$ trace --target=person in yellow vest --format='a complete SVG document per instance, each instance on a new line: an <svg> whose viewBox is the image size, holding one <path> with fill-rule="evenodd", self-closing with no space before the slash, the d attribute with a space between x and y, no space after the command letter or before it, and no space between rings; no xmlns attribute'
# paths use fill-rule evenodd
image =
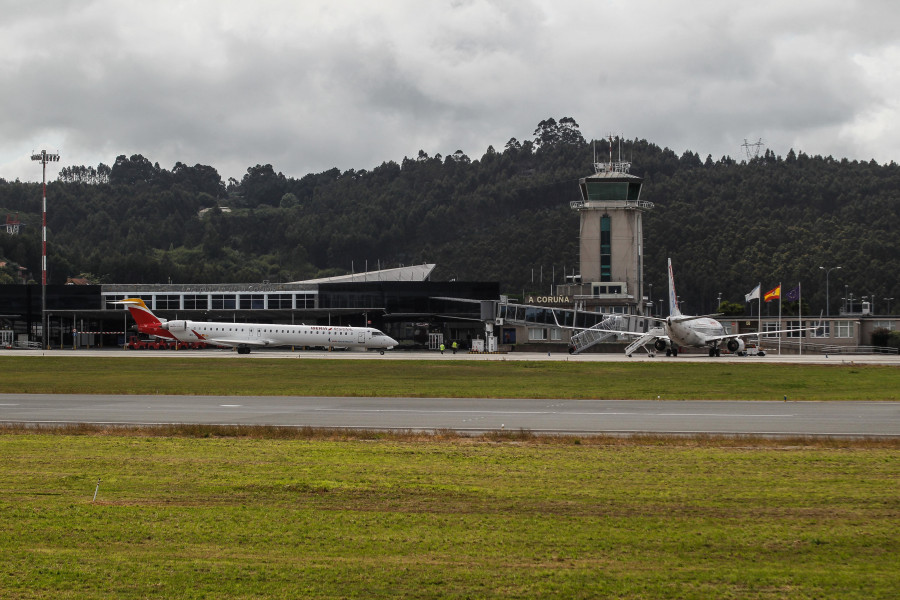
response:
<svg viewBox="0 0 900 600"><path fill-rule="evenodd" d="M440 345L440 350L441 354L443 354L445 349L445 346L442 342Z"/></svg>
<svg viewBox="0 0 900 600"><path fill-rule="evenodd" d="M451 347L452 347L453 354L456 354L458 348L458 344L457 341L454 340L452 343Z"/></svg>

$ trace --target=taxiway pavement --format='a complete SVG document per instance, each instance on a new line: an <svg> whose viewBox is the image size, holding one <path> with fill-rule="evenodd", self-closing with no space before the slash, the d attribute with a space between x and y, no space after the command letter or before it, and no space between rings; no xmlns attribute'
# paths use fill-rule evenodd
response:
<svg viewBox="0 0 900 600"><path fill-rule="evenodd" d="M34 394L0 394L0 422L52 425L78 423L121 425L197 424L250 425L401 430L455 430L465 432L507 430L562 434L705 434L781 436L900 436L900 403L853 401L804 402L740 401L683 401L530 399L333 397L277 396L217 396Z"/></svg>

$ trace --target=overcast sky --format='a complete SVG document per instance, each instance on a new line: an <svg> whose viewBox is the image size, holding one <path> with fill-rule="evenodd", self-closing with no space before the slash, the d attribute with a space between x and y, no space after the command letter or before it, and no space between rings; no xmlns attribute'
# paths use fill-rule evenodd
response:
<svg viewBox="0 0 900 600"><path fill-rule="evenodd" d="M587 140L616 132L675 150L742 158L745 138L784 156L788 150L884 163L900 159L900 5L897 1L763 0L748 1L382 0L375 2L329 0L181 1L126 2L111 0L0 0L0 178L40 181L40 165L29 160L32 151L58 151L63 159L47 173L52 180L61 166L113 164L117 155L138 153L170 170L176 161L214 166L224 178L241 178L250 166L268 163L291 178L329 169L370 169L386 161L425 153L447 155L461 149L475 160L491 145L500 151L512 136L524 142L544 118L574 117Z"/></svg>

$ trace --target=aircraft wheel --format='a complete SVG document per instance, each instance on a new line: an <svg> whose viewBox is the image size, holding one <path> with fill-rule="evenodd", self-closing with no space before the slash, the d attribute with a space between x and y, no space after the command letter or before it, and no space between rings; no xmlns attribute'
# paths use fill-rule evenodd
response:
<svg viewBox="0 0 900 600"><path fill-rule="evenodd" d="M716 353L715 349L714 348L710 348L708 353L709 357L714 357Z"/></svg>
<svg viewBox="0 0 900 600"><path fill-rule="evenodd" d="M673 348L672 352L672 356L675 357L677 357L678 354L678 350Z"/></svg>
<svg viewBox="0 0 900 600"><path fill-rule="evenodd" d="M716 348L715 352L715 356L718 357L722 356L721 355L721 350L718 348Z"/></svg>
<svg viewBox="0 0 900 600"><path fill-rule="evenodd" d="M672 356L672 351L671 349L667 349L666 352L666 356L668 357Z"/></svg>
<svg viewBox="0 0 900 600"><path fill-rule="evenodd" d="M382 350L381 349L380 353L382 356L386 353L384 352L386 351Z"/></svg>

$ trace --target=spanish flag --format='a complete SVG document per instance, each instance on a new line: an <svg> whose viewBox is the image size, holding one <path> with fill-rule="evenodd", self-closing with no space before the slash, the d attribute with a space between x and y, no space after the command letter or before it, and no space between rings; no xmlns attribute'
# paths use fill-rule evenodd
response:
<svg viewBox="0 0 900 600"><path fill-rule="evenodd" d="M769 302L773 300L781 298L781 284L775 288L771 290L764 295L764 301Z"/></svg>

